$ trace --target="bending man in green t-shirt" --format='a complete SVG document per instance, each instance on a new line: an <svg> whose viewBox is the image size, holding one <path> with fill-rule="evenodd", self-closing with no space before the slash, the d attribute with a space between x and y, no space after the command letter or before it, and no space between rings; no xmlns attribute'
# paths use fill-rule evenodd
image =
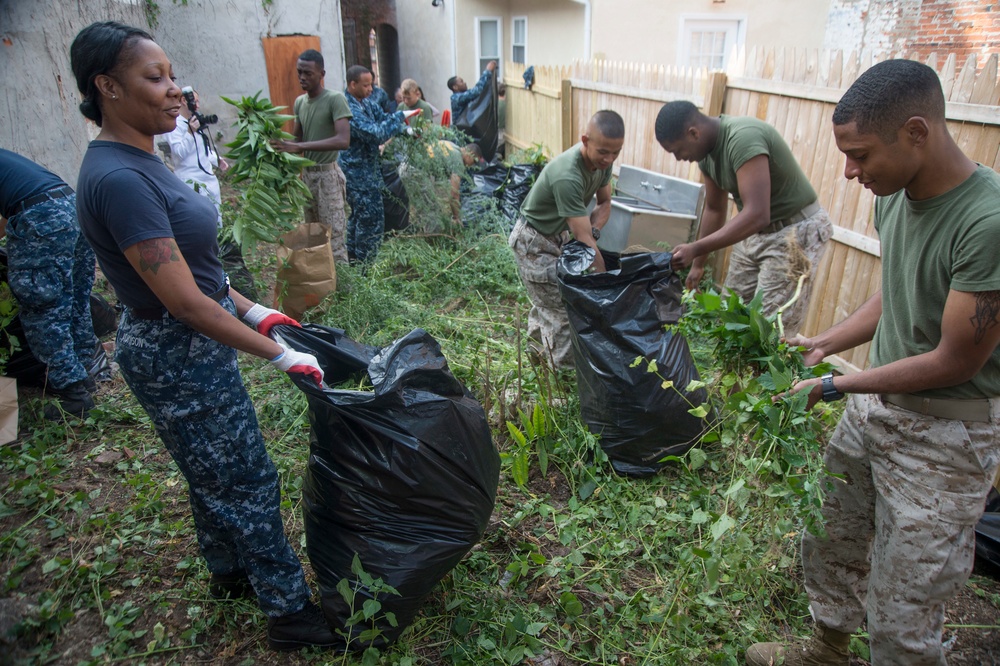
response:
<svg viewBox="0 0 1000 666"><path fill-rule="evenodd" d="M705 116L690 102L678 101L665 104L654 125L657 142L678 160L697 161L704 178L706 195L697 241L672 248L674 269L691 268L685 285L692 290L700 283L708 253L733 245L725 286L748 301L761 291L765 315L773 314L793 298L801 275L806 275L799 298L781 315L785 330L791 333L801 330L816 270L833 229L826 211L818 204L816 194L785 141L773 127L753 117ZM729 193L733 196L739 213L726 223Z"/></svg>
<svg viewBox="0 0 1000 666"><path fill-rule="evenodd" d="M325 89L322 82L325 74L323 56L317 51L310 49L301 54L297 62L297 73L300 86L305 92L294 101L295 120L293 130L295 141L274 140L271 144L278 150L302 155L317 164L303 170L302 178L312 194L312 199L305 209L305 223L316 222L330 229L332 251L336 262L345 264L349 261L346 246L346 230L347 220L345 211L346 179L338 163L339 151L348 149L350 142L350 121L352 114L345 96L342 92Z"/></svg>
<svg viewBox="0 0 1000 666"><path fill-rule="evenodd" d="M855 179L876 195L875 220L882 251L882 288L847 319L810 339L797 337L790 342L806 347L805 362L816 364L826 356L871 341L870 369L849 375L801 381L791 392L808 391L809 404L851 396L823 457L832 487L822 508L827 539L803 534L802 569L816 628L813 638L789 648L776 643L754 644L745 653L750 665L848 664L850 637L867 617L872 663L881 666L937 666L946 662L942 633L945 606L963 587L973 566L976 526L1000 464L1000 261L1000 175L968 158L948 133L941 82L932 68L909 60L888 60L867 69L843 96L832 115L837 147L846 155L845 178Z"/></svg>
<svg viewBox="0 0 1000 666"><path fill-rule="evenodd" d="M541 347L537 350L558 369L571 369L573 364L568 317L559 292L556 269L562 246L569 240L569 235L595 249L594 270L605 271L603 259L597 247L594 230L600 230L608 220L611 209L611 185L612 165L620 153L624 140L624 124L621 116L613 111L604 110L596 113L590 120L581 142L547 163L525 199L509 240L519 267L519 272L532 305L528 318L528 336ZM596 193L597 207L588 216L587 209Z"/></svg>

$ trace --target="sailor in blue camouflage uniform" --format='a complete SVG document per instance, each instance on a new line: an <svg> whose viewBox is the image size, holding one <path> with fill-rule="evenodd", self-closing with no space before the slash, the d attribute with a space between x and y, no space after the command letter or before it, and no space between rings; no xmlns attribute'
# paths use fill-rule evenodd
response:
<svg viewBox="0 0 1000 666"><path fill-rule="evenodd" d="M406 129L402 112L387 114L368 99L372 92L372 72L363 66L353 66L347 70L346 96L353 116L350 121L350 147L340 153L339 161L346 178L347 199L351 209L347 225L347 249L350 259L363 263L373 262L381 245L384 230L383 183L380 161L380 146Z"/></svg>
<svg viewBox="0 0 1000 666"><path fill-rule="evenodd" d="M323 374L314 356L287 349L269 336L274 325L299 325L281 313L254 303L230 288L217 255L217 213L213 203L176 178L154 154L154 135L172 132L183 101L166 54L145 31L113 22L92 23L77 36L71 48L71 63L82 97L81 112L102 129L81 163L77 204L81 229L94 249L103 272L125 306L117 336L117 358L123 376L187 481L199 546L210 571L209 592L214 598L255 596L268 619L267 639L270 647L279 651L309 646L331 647L337 643L319 608L311 602L302 567L283 532L278 474L266 451L256 415L237 367L237 349L269 360L279 371L306 376L321 385Z"/></svg>
<svg viewBox="0 0 1000 666"><path fill-rule="evenodd" d="M81 234L77 221L74 192L62 179L30 160L8 150L0 149L0 212L7 221L8 282L20 308L19 315L28 347L36 358L47 365L47 390L58 398L63 412L82 417L95 404L89 394L97 387L87 371L98 343L94 332L90 309L90 296L94 281L95 259L93 251ZM44 411L45 418L53 420L61 418L60 410L48 404Z"/></svg>

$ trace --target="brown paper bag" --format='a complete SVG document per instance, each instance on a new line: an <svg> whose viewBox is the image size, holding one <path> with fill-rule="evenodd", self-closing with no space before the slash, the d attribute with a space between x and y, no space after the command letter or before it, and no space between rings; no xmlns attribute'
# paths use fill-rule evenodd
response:
<svg viewBox="0 0 1000 666"><path fill-rule="evenodd" d="M0 377L0 446L15 441L18 436L18 403L16 379L8 377Z"/></svg>
<svg viewBox="0 0 1000 666"><path fill-rule="evenodd" d="M336 289L336 271L330 241L329 229L318 223L306 223L287 233L277 249L278 267L276 278L274 307L298 321L307 309L318 305L323 297Z"/></svg>

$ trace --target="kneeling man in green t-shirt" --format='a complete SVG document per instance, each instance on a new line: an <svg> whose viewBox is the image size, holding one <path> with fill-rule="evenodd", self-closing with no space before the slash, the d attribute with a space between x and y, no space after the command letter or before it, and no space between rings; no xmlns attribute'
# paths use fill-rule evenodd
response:
<svg viewBox="0 0 1000 666"><path fill-rule="evenodd" d="M620 153L624 140L624 122L615 111L601 110L592 117L579 143L555 158L543 169L524 202L509 240L518 264L519 272L532 305L528 319L528 335L540 346L538 350L557 369L572 369L573 363L568 318L559 293L556 271L557 262L562 246L572 237L597 250L593 268L602 273L605 269L602 257L597 248L594 230L600 230L609 218L611 207L611 185L612 165ZM597 207L588 216L587 209L596 193Z"/></svg>

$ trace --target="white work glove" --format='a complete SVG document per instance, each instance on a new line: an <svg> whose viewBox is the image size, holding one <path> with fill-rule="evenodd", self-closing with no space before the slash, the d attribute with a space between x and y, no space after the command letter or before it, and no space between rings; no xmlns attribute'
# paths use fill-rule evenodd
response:
<svg viewBox="0 0 1000 666"><path fill-rule="evenodd" d="M283 352L269 361L276 368L290 375L296 374L305 376L311 379L322 389L324 373L315 356L305 353L286 348Z"/></svg>
<svg viewBox="0 0 1000 666"><path fill-rule="evenodd" d="M276 310L265 307L259 304L254 304L243 316L244 321L251 325L262 335L269 336L272 328L277 325L288 325L302 328L299 322Z"/></svg>

